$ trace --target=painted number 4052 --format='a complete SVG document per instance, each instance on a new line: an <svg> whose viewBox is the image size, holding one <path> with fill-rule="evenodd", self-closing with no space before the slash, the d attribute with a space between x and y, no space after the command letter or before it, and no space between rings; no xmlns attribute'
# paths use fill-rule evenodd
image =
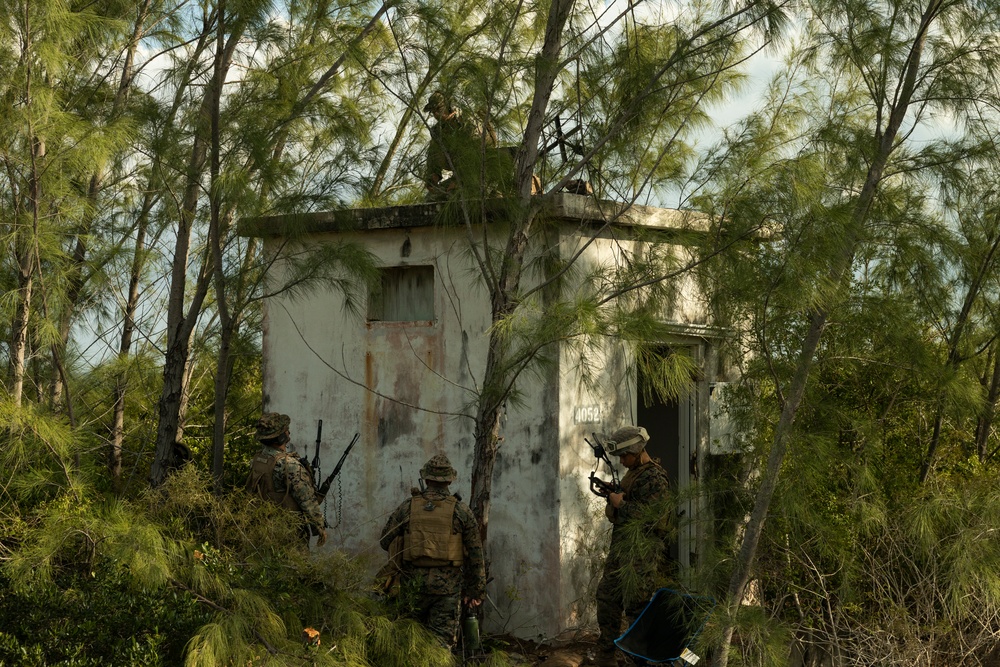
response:
<svg viewBox="0 0 1000 667"><path fill-rule="evenodd" d="M580 406L574 409L574 422L577 424L600 423L601 419L601 411L600 406L594 405L588 406Z"/></svg>

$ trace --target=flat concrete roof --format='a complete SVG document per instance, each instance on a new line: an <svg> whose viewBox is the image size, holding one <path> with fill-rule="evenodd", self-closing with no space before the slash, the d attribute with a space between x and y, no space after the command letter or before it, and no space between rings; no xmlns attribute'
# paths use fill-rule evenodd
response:
<svg viewBox="0 0 1000 667"><path fill-rule="evenodd" d="M332 232L423 227L457 224L461 221L460 210L455 203L441 202L377 208L361 208L319 212L258 217L242 219L238 225L238 233L243 236L262 237L275 237ZM663 231L707 231L709 221L705 215L697 212L625 204L620 202L597 200L590 196L566 193L555 193L542 197L541 216L570 223L600 225L607 223L620 227L639 227ZM492 199L480 202L474 201L468 203L485 211L487 216L496 215L509 201Z"/></svg>

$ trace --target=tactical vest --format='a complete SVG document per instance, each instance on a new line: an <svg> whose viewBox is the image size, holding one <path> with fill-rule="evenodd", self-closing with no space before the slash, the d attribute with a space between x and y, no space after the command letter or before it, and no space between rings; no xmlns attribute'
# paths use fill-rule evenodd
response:
<svg viewBox="0 0 1000 667"><path fill-rule="evenodd" d="M273 472L279 460L294 455L290 452L282 452L269 456L261 451L253 460L250 474L246 482L246 488L263 499L294 511L302 511L295 499L290 494L290 486L286 483L284 492L275 491L273 479Z"/></svg>
<svg viewBox="0 0 1000 667"><path fill-rule="evenodd" d="M650 461L632 470L629 470L621 481L622 491L625 500L629 500L629 495L632 488L643 472L650 468L657 468L662 470L662 467L655 461Z"/></svg>
<svg viewBox="0 0 1000 667"><path fill-rule="evenodd" d="M421 496L414 496L411 501L409 522L403 537L403 560L419 567L461 566L463 561L463 548L462 535L453 531L453 521L457 500L453 495L442 500L430 501Z"/></svg>
<svg viewBox="0 0 1000 667"><path fill-rule="evenodd" d="M641 476L648 470L652 469L652 474L658 474L667 475L666 471L655 461L650 461L628 472L622 480L622 489L625 500L630 500L629 496L632 488ZM664 513L652 527L657 535L661 537L665 536L669 530L671 523L672 510Z"/></svg>

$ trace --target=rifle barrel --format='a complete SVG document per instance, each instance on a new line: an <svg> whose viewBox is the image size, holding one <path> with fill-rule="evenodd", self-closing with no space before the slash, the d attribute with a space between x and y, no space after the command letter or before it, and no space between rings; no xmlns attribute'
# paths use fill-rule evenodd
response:
<svg viewBox="0 0 1000 667"><path fill-rule="evenodd" d="M317 434L315 446L315 453L312 462L312 466L314 470L318 471L320 463L320 449L322 433L323 420L321 418L318 422Z"/></svg>
<svg viewBox="0 0 1000 667"><path fill-rule="evenodd" d="M357 432L352 440L341 456L337 464L332 472L322 484L319 488L318 492L322 497L327 493L333 481L339 473L349 453L359 439L360 435Z"/></svg>

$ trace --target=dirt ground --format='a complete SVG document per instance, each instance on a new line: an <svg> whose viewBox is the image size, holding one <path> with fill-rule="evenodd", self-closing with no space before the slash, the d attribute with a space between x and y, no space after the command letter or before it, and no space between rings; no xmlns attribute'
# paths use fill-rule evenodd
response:
<svg viewBox="0 0 1000 667"><path fill-rule="evenodd" d="M581 633L565 639L555 640L550 643L540 643L508 636L487 638L487 645L503 650L509 656L511 664L517 667L581 667L590 664L595 654L597 634L585 634Z"/></svg>

